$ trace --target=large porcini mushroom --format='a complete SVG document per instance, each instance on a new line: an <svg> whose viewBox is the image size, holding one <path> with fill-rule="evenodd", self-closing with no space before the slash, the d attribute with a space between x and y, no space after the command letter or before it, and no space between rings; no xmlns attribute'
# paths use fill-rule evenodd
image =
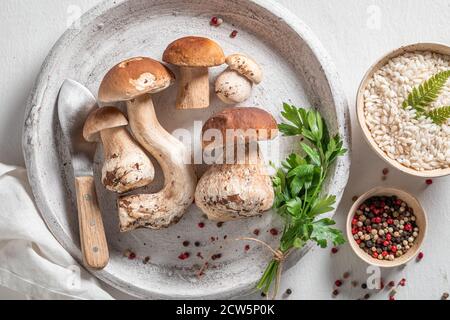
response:
<svg viewBox="0 0 450 320"><path fill-rule="evenodd" d="M225 61L225 57L222 49L217 43L207 38L190 36L176 40L169 45L163 55L163 61L180 67L180 81L177 98L176 107L182 109L207 108L210 102L209 95L209 72L207 68L222 65Z"/></svg>
<svg viewBox="0 0 450 320"><path fill-rule="evenodd" d="M119 193L122 193L145 186L152 182L154 177L154 168L149 158L137 143L135 142L126 128L128 121L121 111L113 107L105 107L94 110L88 117L83 128L83 135L86 140L90 142L97 142L101 141L103 145L104 160L102 168L102 183L108 190Z"/></svg>
<svg viewBox="0 0 450 320"><path fill-rule="evenodd" d="M257 141L269 140L277 136L277 124L274 118L264 110L256 108L229 108L210 118L203 127L203 148L225 148L223 154L233 154L230 163L225 160L223 164L215 164L210 167L198 182L195 195L196 204L211 220L220 221L227 221L259 215L271 208L274 200L274 194L271 179L259 151ZM222 141L216 139L206 142L205 137L214 135L209 135L207 130L214 130L221 133ZM239 154L239 149L243 149L243 153Z"/></svg>
<svg viewBox="0 0 450 320"><path fill-rule="evenodd" d="M196 182L196 177L191 162L191 156L183 144L164 129L160 124L156 116L151 94L166 89L174 82L174 76L171 71L159 62L149 58L139 57L124 61L111 69L104 78L99 90L99 99L103 102L126 101L130 128L135 138L159 163L162 169L165 181L163 189L153 194L140 194L123 197L118 200L120 229L123 232L142 227L154 229L161 229L177 222L182 216L189 205L193 202Z"/></svg>
<svg viewBox="0 0 450 320"><path fill-rule="evenodd" d="M247 56L242 54L232 54L225 59L229 67L218 76L215 83L215 92L220 99L225 103L230 104L240 103L248 99L251 95L253 84L259 84L262 80L262 71L258 64L254 60Z"/></svg>

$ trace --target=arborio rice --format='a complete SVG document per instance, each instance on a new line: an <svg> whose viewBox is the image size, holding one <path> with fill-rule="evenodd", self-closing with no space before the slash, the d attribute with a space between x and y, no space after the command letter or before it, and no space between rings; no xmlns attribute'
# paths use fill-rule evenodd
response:
<svg viewBox="0 0 450 320"><path fill-rule="evenodd" d="M440 126L435 124L429 119L423 116L418 119L415 118L415 110L410 107L406 110L402 108L402 104L414 87L418 86L436 73L450 69L450 57L428 52L407 53L392 59L383 67L376 72L369 82L364 93L365 111L366 124L371 132L373 138L380 148L391 158L406 166L421 171L450 167L450 120ZM450 80L446 85L437 101L432 104L431 109L440 106L450 106Z"/></svg>

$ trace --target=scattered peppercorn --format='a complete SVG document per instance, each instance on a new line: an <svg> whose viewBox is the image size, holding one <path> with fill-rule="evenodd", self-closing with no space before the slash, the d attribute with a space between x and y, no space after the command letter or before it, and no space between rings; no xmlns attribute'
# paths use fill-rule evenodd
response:
<svg viewBox="0 0 450 320"><path fill-rule="evenodd" d="M223 226L224 222L218 222L217 225L218 228L221 228Z"/></svg>
<svg viewBox="0 0 450 320"><path fill-rule="evenodd" d="M261 297L266 297L266 294L263 292L261 292Z"/></svg>
<svg viewBox="0 0 450 320"><path fill-rule="evenodd" d="M230 35L230 38L235 38L237 36L238 32L237 30L233 30Z"/></svg>
<svg viewBox="0 0 450 320"><path fill-rule="evenodd" d="M285 293L287 295L291 295L292 294L292 290L289 288L288 288Z"/></svg>
<svg viewBox="0 0 450 320"><path fill-rule="evenodd" d="M338 248L334 247L331 249L331 251L334 255L335 254L338 252Z"/></svg>
<svg viewBox="0 0 450 320"><path fill-rule="evenodd" d="M278 234L278 230L276 228L272 228L271 230L270 228L270 234L274 236L277 236Z"/></svg>
<svg viewBox="0 0 450 320"><path fill-rule="evenodd" d="M188 247L190 243L189 241L184 241L183 244L184 247Z"/></svg>
<svg viewBox="0 0 450 320"><path fill-rule="evenodd" d="M245 251L249 251L250 249L250 245L246 244L248 245L245 245L244 249Z"/></svg>
<svg viewBox="0 0 450 320"><path fill-rule="evenodd" d="M423 252L419 252L418 256L417 257L417 258L419 261L423 259L424 255Z"/></svg>
<svg viewBox="0 0 450 320"><path fill-rule="evenodd" d="M337 296L339 294L339 290L337 289L335 289L332 293L333 296Z"/></svg>
<svg viewBox="0 0 450 320"><path fill-rule="evenodd" d="M365 283L364 282L361 286L362 289L367 289L367 284Z"/></svg>
<svg viewBox="0 0 450 320"><path fill-rule="evenodd" d="M388 168L384 168L382 171L383 175L385 175L385 176L389 173L389 169Z"/></svg>
<svg viewBox="0 0 450 320"><path fill-rule="evenodd" d="M406 279L404 278L400 280L399 285L401 286L405 286L406 284Z"/></svg>
<svg viewBox="0 0 450 320"><path fill-rule="evenodd" d="M394 281L390 281L388 284L388 286L392 288L393 287L395 286L395 282Z"/></svg>
<svg viewBox="0 0 450 320"><path fill-rule="evenodd" d="M213 26L217 27L221 25L223 23L223 19L221 18L219 18L215 16L213 16L210 21L210 25Z"/></svg>
<svg viewBox="0 0 450 320"><path fill-rule="evenodd" d="M205 227L205 223L204 222L200 222L199 224L198 222L198 227L200 228L204 228Z"/></svg>
<svg viewBox="0 0 450 320"><path fill-rule="evenodd" d="M432 185L433 184L433 180L432 179L428 179L424 182L428 185Z"/></svg>
<svg viewBox="0 0 450 320"><path fill-rule="evenodd" d="M444 292L441 297L441 300L447 300L449 297L449 293L445 292Z"/></svg>
<svg viewBox="0 0 450 320"><path fill-rule="evenodd" d="M223 255L219 253L217 254L212 255L211 259L214 260L220 259L222 256Z"/></svg>
<svg viewBox="0 0 450 320"><path fill-rule="evenodd" d="M254 235L257 236L260 234L260 230L259 229L255 229L253 232Z"/></svg>
<svg viewBox="0 0 450 320"><path fill-rule="evenodd" d="M335 286L338 287L342 286L342 281L340 280L336 280L335 282Z"/></svg>
<svg viewBox="0 0 450 320"><path fill-rule="evenodd" d="M150 262L150 257L148 256L144 258L143 262L144 264L148 264L149 260Z"/></svg>
<svg viewBox="0 0 450 320"><path fill-rule="evenodd" d="M136 254L132 251L128 249L126 251L125 249L124 256L126 257L130 260L134 260L136 258Z"/></svg>
<svg viewBox="0 0 450 320"><path fill-rule="evenodd" d="M355 202L357 201L359 197L355 195L355 196L352 197L352 201Z"/></svg>
<svg viewBox="0 0 450 320"><path fill-rule="evenodd" d="M191 255L187 252L183 252L185 253L182 253L177 257L181 260L185 260L189 258L190 256Z"/></svg>
<svg viewBox="0 0 450 320"><path fill-rule="evenodd" d="M350 276L350 272L346 272L343 274L343 278L345 279L348 279Z"/></svg>
<svg viewBox="0 0 450 320"><path fill-rule="evenodd" d="M367 300L370 298L370 294L368 293L364 295L364 299Z"/></svg>
<svg viewBox="0 0 450 320"><path fill-rule="evenodd" d="M195 247L199 247L200 246L200 242L198 241L197 240L194 244Z"/></svg>

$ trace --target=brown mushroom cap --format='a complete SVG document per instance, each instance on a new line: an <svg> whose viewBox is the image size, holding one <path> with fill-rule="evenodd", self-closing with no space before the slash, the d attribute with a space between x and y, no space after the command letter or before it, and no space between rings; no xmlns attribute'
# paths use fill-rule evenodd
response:
<svg viewBox="0 0 450 320"><path fill-rule="evenodd" d="M187 37L181 38L171 43L166 49L163 55L163 61L169 63L179 66L192 67L211 67L221 65L225 62L225 57L222 49L215 41L202 37L189 36Z"/></svg>
<svg viewBox="0 0 450 320"><path fill-rule="evenodd" d="M144 57L136 57L124 61L113 67L105 76L100 86L99 93L99 100L106 103L121 101L128 101L146 93L155 93L163 90L170 86L175 80L174 74L165 66L159 62L150 58Z"/></svg>
<svg viewBox="0 0 450 320"><path fill-rule="evenodd" d="M216 146L232 143L234 144L241 143L245 140L245 144L252 141L261 141L270 140L276 137L278 133L277 123L271 114L259 108L251 107L235 107L231 108L228 108L208 119L204 125L202 131L202 137L204 137L206 130L215 129L220 131L224 141L203 141L203 146L206 147L212 143ZM236 130L232 136L228 137L227 132L228 129ZM231 137L233 141L225 141L225 140Z"/></svg>
<svg viewBox="0 0 450 320"><path fill-rule="evenodd" d="M128 121L124 115L121 111L114 107L104 107L94 110L88 117L85 123L83 130L83 136L86 140L90 142L94 142L99 140L99 133L103 130L124 126L128 125Z"/></svg>

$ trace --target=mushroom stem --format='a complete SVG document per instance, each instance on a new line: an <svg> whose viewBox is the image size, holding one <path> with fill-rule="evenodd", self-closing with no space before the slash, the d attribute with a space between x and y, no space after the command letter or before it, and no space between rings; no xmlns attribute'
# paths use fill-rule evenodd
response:
<svg viewBox="0 0 450 320"><path fill-rule="evenodd" d="M207 108L209 105L209 72L207 67L180 67L180 82L176 105L177 109L194 109Z"/></svg>
<svg viewBox="0 0 450 320"><path fill-rule="evenodd" d="M110 191L121 193L125 192L145 186L152 182L154 175L154 168L149 158L140 147L132 138L128 131L123 127L119 127L102 130L100 134L103 145L104 157L104 163L102 169L102 183Z"/></svg>
<svg viewBox="0 0 450 320"><path fill-rule="evenodd" d="M119 214L122 232L141 227L160 229L178 221L193 201L196 183L196 178L193 168L190 163L191 157L184 145L165 130L160 124L156 116L152 100L150 94L145 94L127 102L129 122L132 131L136 139L159 163L164 174L165 182L162 190L153 194L142 194L123 197L118 200Z"/></svg>
<svg viewBox="0 0 450 320"><path fill-rule="evenodd" d="M238 145L234 147L234 153L231 158L225 158L225 164L219 164L211 166L201 178L197 186L195 198L197 206L207 215L209 220L226 222L227 221L256 216L270 209L273 205L274 195L271 180L266 167L260 155L257 143ZM225 148L224 153L228 153L230 148ZM240 151L244 150L244 155Z"/></svg>

